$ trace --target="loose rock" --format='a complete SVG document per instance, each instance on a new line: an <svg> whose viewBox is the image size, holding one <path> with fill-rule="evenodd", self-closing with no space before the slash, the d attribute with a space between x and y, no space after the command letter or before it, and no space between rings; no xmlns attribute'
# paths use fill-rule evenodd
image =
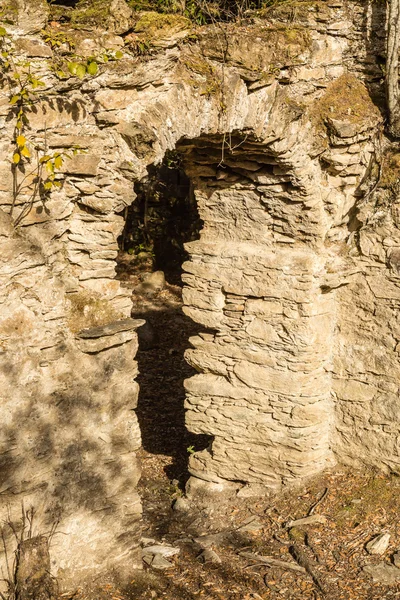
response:
<svg viewBox="0 0 400 600"><path fill-rule="evenodd" d="M177 512L189 512L190 508L190 503L187 499L179 497L175 501L173 505L173 510Z"/></svg>
<svg viewBox="0 0 400 600"><path fill-rule="evenodd" d="M143 561L149 566L157 570L166 570L174 566L173 565L173 564L161 555L157 554L158 555L147 555L143 557Z"/></svg>
<svg viewBox="0 0 400 600"><path fill-rule="evenodd" d="M376 565L368 565L363 568L364 572L365 572L371 576L374 582L386 585L394 585L400 582L400 569L393 565L386 563L382 562Z"/></svg>
<svg viewBox="0 0 400 600"><path fill-rule="evenodd" d="M383 555L386 551L388 547L390 539L390 534L386 533L382 533L371 540L366 544L366 549L369 554L374 555Z"/></svg>
<svg viewBox="0 0 400 600"><path fill-rule="evenodd" d="M222 560L221 559L217 553L211 549L206 549L199 555L198 559L205 564L221 564Z"/></svg>
<svg viewBox="0 0 400 600"><path fill-rule="evenodd" d="M165 545L161 545L157 544L158 545L153 545L143 548L142 553L144 555L157 555L165 557L171 557L180 553L180 548Z"/></svg>
<svg viewBox="0 0 400 600"><path fill-rule="evenodd" d="M393 554L393 562L396 567L400 568L400 551L397 551L397 552Z"/></svg>

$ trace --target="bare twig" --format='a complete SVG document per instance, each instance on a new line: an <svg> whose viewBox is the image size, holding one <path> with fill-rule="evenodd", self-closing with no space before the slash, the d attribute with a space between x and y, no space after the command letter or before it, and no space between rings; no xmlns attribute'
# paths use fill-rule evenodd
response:
<svg viewBox="0 0 400 600"><path fill-rule="evenodd" d="M292 541L285 540L280 537L275 533L274 532L273 537L274 539L280 543L286 546L290 546L292 545Z"/></svg>
<svg viewBox="0 0 400 600"><path fill-rule="evenodd" d="M289 520L289 521L285 523L285 528L290 529L294 527L310 525L317 524L324 524L327 522L327 518L322 515L317 514L311 515L306 517L293 520Z"/></svg>
<svg viewBox="0 0 400 600"><path fill-rule="evenodd" d="M5 558L7 571L8 580L11 581L11 575L9 563L7 546L4 534L4 530L2 529L1 533L4 551Z"/></svg>
<svg viewBox="0 0 400 600"><path fill-rule="evenodd" d="M310 575L315 585L323 595L326 593L325 589L320 579L315 571L313 566L311 562L308 558L305 553L299 545L293 544L290 548L290 553L300 566L304 568L306 572Z"/></svg>
<svg viewBox="0 0 400 600"><path fill-rule="evenodd" d="M324 491L318 501L315 502L310 508L307 514L307 516L312 516L317 506L319 506L327 496L329 492L329 488L327 486Z"/></svg>
<svg viewBox="0 0 400 600"><path fill-rule="evenodd" d="M267 556L263 556L248 552L240 552L239 555L250 560L254 560L258 562L271 567L275 567L279 568L292 570L297 572L306 573L306 569L303 567L296 564L283 561Z"/></svg>

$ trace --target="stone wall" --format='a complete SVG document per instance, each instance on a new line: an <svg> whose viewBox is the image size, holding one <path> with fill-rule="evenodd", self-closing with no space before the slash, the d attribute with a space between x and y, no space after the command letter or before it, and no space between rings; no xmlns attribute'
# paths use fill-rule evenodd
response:
<svg viewBox="0 0 400 600"><path fill-rule="evenodd" d="M138 541L141 504L136 489L139 473L135 451L140 447L140 432L134 410L137 402L138 387L134 380L137 369L134 359L137 349L136 328L143 322L126 319L73 332L74 325L82 318L86 300L81 295L79 304L68 299L65 288L47 262L47 257L20 234L16 233L9 217L2 210L0 228L0 250L2 259L0 269L0 297L2 317L0 323L0 388L2 424L0 442L0 476L2 529L10 561L15 549L15 538L10 523L22 535L27 536L29 525L22 531L23 513L33 511L32 536L54 533L51 544L52 570L64 582L73 581L94 569L114 566L120 560L139 565ZM105 311L99 302L91 307ZM2 546L2 570L6 571Z"/></svg>
<svg viewBox="0 0 400 600"><path fill-rule="evenodd" d="M130 319L130 299L115 277L115 263L125 207L134 201L133 182L145 180L148 166L160 163L167 150L178 149L195 188L199 212L204 224L200 239L187 245L190 259L184 266L184 311L206 329L192 340L186 359L200 372L186 382L187 426L193 432L213 435L211 449L193 454L188 468L195 478L218 484L234 481L273 490L316 474L336 461L371 464L396 470L399 459L397 410L398 210L387 191L379 190L382 116L370 96L380 100L378 57L371 52L382 40L377 4L322 2L298 11L288 28L286 6L240 29L204 28L194 41L186 31L155 37L152 55L139 57L126 53L122 60L106 63L93 78L57 77L48 65L54 51L36 35L42 24L22 19L12 28L15 59L28 59L45 84L28 114L30 142L60 152L79 146L79 153L64 162L56 177L62 186L43 201L39 196L15 232L12 222L31 198L23 188L14 200L11 164L13 128L7 81L0 92L1 147L0 174L1 255L0 324L2 420L6 425L2 437L1 519L17 521L23 504L35 507L37 534L57 525L67 535L52 537L53 573L63 579L122 562L137 563L139 503L135 489L138 476L135 453L141 442L134 410L137 399L135 351L137 322ZM124 49L124 38L108 31L94 35L74 31L77 54L92 55L104 48Z"/></svg>

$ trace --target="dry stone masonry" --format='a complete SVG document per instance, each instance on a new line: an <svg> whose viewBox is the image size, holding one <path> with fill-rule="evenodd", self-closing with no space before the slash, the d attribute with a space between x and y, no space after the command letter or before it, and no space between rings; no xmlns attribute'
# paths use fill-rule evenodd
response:
<svg viewBox="0 0 400 600"><path fill-rule="evenodd" d="M124 209L134 201L133 183L145 180L149 166L160 163L167 150L178 149L194 187L203 228L199 239L187 245L189 259L184 265L184 311L205 330L191 340L185 357L199 373L186 381L187 426L192 432L212 435L212 447L191 456L189 469L193 479L221 487L235 481L254 491L279 490L282 486L304 480L336 462L371 465L399 471L399 408L400 206L391 193L400 172L399 154L385 152L379 103L382 96L378 56L382 39L383 6L326 0L295 11L290 27L285 7L242 28L204 28L193 41L184 22L170 32L153 28L153 53L146 57L126 56L106 64L94 78L57 78L49 67L53 51L38 35L47 17L20 0L18 22L11 28L16 59L28 59L45 84L29 114L30 143L54 152L79 147L79 153L66 161L56 176L62 185L43 202L39 195L17 229L13 223L31 197L25 187L13 199L12 154L13 123L6 80L0 92L0 274L0 411L2 423L0 449L0 516L3 523L20 521L22 506L35 509L34 529L36 536L55 529L51 545L52 571L62 582L113 566L138 564L140 502L136 490L140 433L135 413L138 391L135 381L138 322L130 318L131 301L114 274ZM93 35L83 30L74 31L77 54L91 56L105 47L123 51L123 33L131 28L131 15L125 12L104 31ZM4 526L7 544L12 544L9 526Z"/></svg>

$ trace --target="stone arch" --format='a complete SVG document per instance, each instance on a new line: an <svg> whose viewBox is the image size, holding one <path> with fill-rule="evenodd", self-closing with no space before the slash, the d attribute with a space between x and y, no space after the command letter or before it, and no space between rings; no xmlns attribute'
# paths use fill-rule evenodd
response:
<svg viewBox="0 0 400 600"><path fill-rule="evenodd" d="M221 111L221 95L210 98L197 94L189 84L165 85L148 103L128 90L121 95L99 92L97 100L105 110L119 101L127 118L116 123L115 130L134 157L135 178L141 178L147 165L159 162L167 149L177 149L183 156L186 171L194 183L199 211L204 224L200 240L187 246L192 259L185 266L184 311L196 321L218 332L214 339L197 338L186 357L201 373L187 382L187 423L192 432L212 434L215 438L211 454L207 451L192 456L190 470L196 477L211 481L236 480L278 489L282 484L319 472L332 460L329 433L332 417L328 369L333 307L320 290L326 256L320 251L330 225L323 202L322 171L311 157L312 137L299 108L278 85L274 84L251 93L238 75L228 69L225 75L229 94ZM135 123L127 121L132 114Z"/></svg>

